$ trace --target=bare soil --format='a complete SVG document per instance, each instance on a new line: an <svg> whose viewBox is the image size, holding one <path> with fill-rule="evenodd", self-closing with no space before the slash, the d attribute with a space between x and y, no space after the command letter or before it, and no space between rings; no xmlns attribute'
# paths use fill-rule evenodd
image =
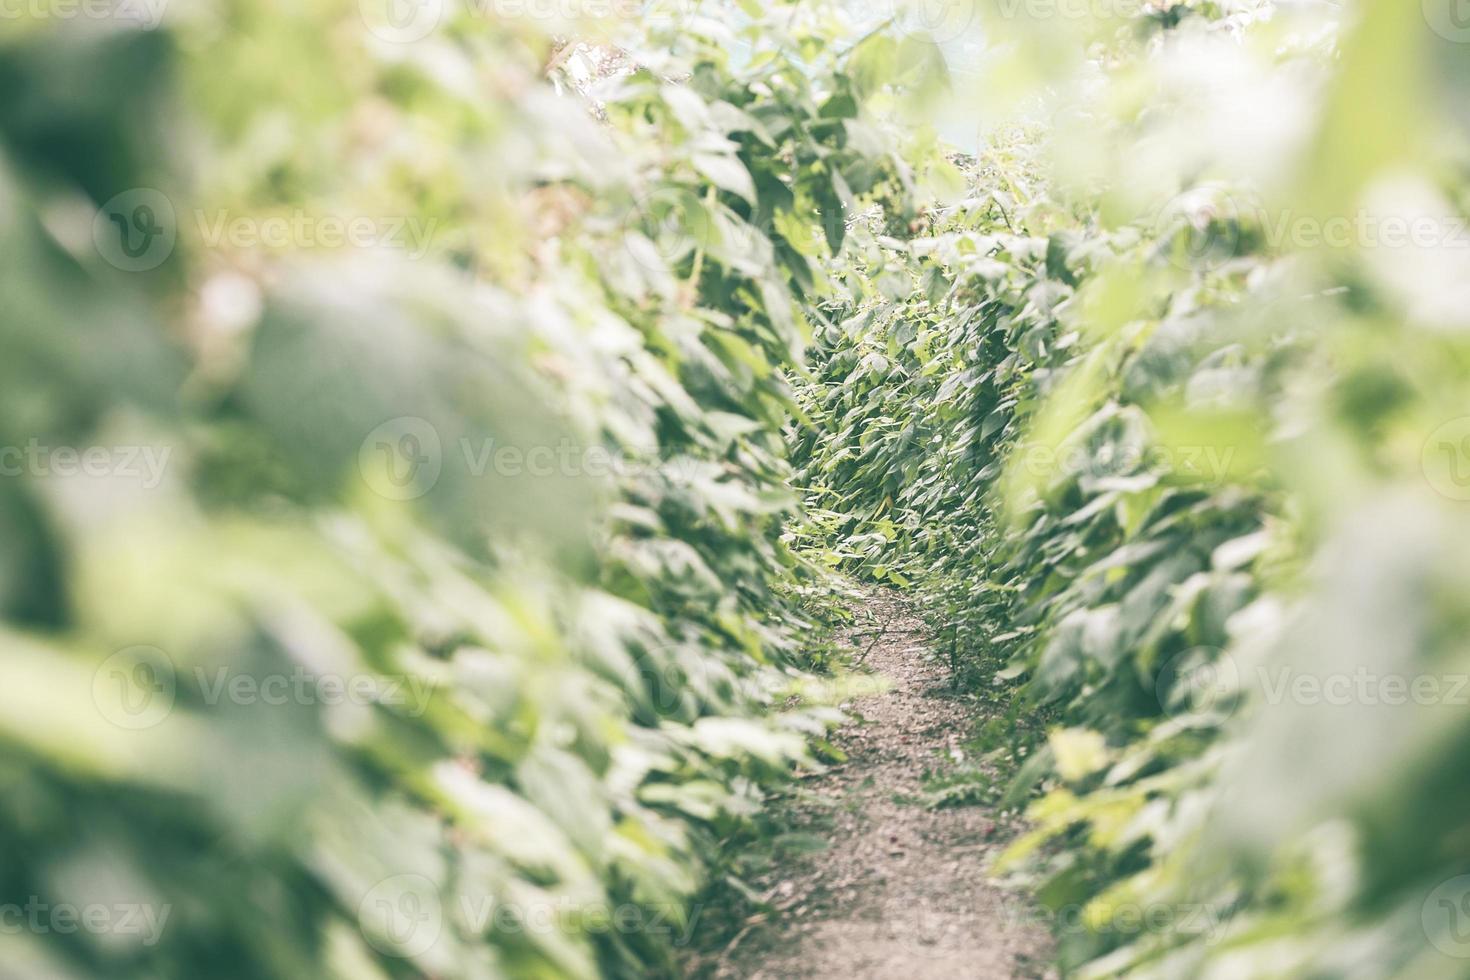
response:
<svg viewBox="0 0 1470 980"><path fill-rule="evenodd" d="M936 808L926 804L926 779L978 764L965 756L964 743L983 715L974 700L952 693L945 668L931 652L927 627L896 593L874 589L848 636L866 667L890 681L887 692L857 699L848 708L859 720L840 731L835 742L848 754L847 762L803 781L801 791L778 805L776 820L800 846L787 851L754 884L772 910L752 916L722 948L705 961L704 976L745 980L901 978L1050 978L1050 935L1025 898L998 886L986 868L1020 826L986 804Z"/></svg>

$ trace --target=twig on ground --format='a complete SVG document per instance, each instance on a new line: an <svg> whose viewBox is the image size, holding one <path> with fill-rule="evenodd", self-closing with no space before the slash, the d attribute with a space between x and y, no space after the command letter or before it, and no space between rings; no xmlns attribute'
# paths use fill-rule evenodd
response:
<svg viewBox="0 0 1470 980"><path fill-rule="evenodd" d="M725 961L738 945L752 930L756 926L769 919L769 913L759 913L748 918L743 926L722 950L718 958L719 963L724 964Z"/></svg>
<svg viewBox="0 0 1470 980"><path fill-rule="evenodd" d="M883 638L888 633L890 625L897 619L900 614L901 610L892 613L885 621L882 627L876 634L861 655L855 660L855 665L860 666L864 664L868 656L872 651L879 640Z"/></svg>

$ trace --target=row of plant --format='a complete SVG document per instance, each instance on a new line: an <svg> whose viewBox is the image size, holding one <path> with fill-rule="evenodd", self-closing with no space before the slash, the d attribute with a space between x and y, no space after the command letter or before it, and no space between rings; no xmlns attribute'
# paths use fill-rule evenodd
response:
<svg viewBox="0 0 1470 980"><path fill-rule="evenodd" d="M0 22L0 304L5 310L0 411L4 683L0 685L0 896L4 971L44 977L579 977L659 974L693 933L712 861L832 720L832 709L770 710L799 669L812 628L792 600L814 580L778 536L793 504L780 430L793 404L783 372L804 346L817 261L842 245L844 207L874 200L902 221L915 168L874 110L927 68L882 34L862 39L835 8L812 4L680 9L678 18L570 23L478 5L390 5L221 0L170 7L155 24L122 7L71 19L50 10Z"/></svg>
<svg viewBox="0 0 1470 980"><path fill-rule="evenodd" d="M1037 97L1061 93L1066 115L989 138L966 163L970 191L913 238L860 226L801 401L816 426L792 433L814 534L835 560L921 594L962 679L977 690L1015 686L1017 736L985 742L1012 777L1005 804L1026 804L1032 827L999 862L1053 912L1063 969L1080 977L1460 977L1470 948L1470 871L1462 759L1470 734L1462 682L1467 675L1464 450L1467 368L1462 281L1470 256L1450 230L1465 227L1465 127L1452 106L1465 84L1454 40L1402 4L1276 10L1268 3L1182 3L1089 22L1084 44L1062 54L1051 24L993 23L990 29L1051 71ZM1427 230L1414 242L1385 235L1397 223ZM998 57L991 81L1015 66Z"/></svg>

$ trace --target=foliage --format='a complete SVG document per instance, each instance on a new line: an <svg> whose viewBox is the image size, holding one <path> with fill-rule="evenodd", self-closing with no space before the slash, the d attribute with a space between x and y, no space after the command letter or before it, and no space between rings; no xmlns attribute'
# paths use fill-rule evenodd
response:
<svg viewBox="0 0 1470 980"><path fill-rule="evenodd" d="M1461 976L1470 886L1465 780L1470 445L1464 27L1433 3L1200 0L1139 4L947 3L942 24L855 16L829 3L654 4L632 20L502 5L322 0L203 0L185 4L38 4L0 20L0 309L0 528L6 683L0 686L0 962L23 976L642 976L664 972L698 923L696 897L754 821L765 789L806 760L838 715L805 704L829 655L818 626L837 604L822 563L918 591L959 679L1007 709L977 737L995 758L927 782L925 805L1028 804L1033 826L1005 862L1056 913L1063 968L1080 976ZM61 928L60 909L103 916L100 926ZM982 139L947 151L942 141L980 120Z"/></svg>
<svg viewBox="0 0 1470 980"><path fill-rule="evenodd" d="M0 694L1 902L142 908L163 919L154 937L125 930L4 930L5 969L46 977L349 976L531 977L644 976L664 969L693 926L707 865L835 716L831 709L771 710L801 664L796 641L814 628L788 599L816 582L778 537L792 503L780 430L793 402L782 369L803 346L816 261L842 242L842 207L870 201L901 217L913 169L868 104L895 98L903 73L854 75L850 26L827 6L744 6L743 13L606 27L619 47L557 41L562 25L457 6L421 36L351 0L222 0L173 7L156 30L114 21L5 20L0 38L0 235L4 239L3 446L55 450L0 480L7 679ZM95 449L106 459L81 471L67 456ZM157 474L119 462L152 452Z"/></svg>
<svg viewBox="0 0 1470 980"><path fill-rule="evenodd" d="M912 239L869 227L838 270L847 287L815 345L814 381L798 396L814 427L796 433L796 458L834 561L919 590L974 683L1013 682L1050 733L1019 746L1009 799L1031 798L1034 827L1005 860L1056 914L1063 968L1082 976L1461 976L1467 835L1464 780L1454 777L1470 726L1452 691L1466 675L1463 498L1452 472L1468 382L1463 308L1466 138L1453 101L1464 96L1463 53L1413 5L1370 1L1338 8L1189 2L1057 26L1057 18L987 23L1008 45L979 68L987 109L1035 98L1030 124L992 132L967 162L970 191ZM1385 235L1393 220L1441 230L1414 244ZM1345 699L1322 693L1349 678L1363 679Z"/></svg>

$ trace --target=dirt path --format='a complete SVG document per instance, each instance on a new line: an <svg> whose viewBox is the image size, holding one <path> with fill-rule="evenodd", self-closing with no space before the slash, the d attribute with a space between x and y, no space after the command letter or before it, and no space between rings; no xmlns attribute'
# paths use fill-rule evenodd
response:
<svg viewBox="0 0 1470 980"><path fill-rule="evenodd" d="M977 723L973 702L950 695L944 666L929 656L927 627L895 594L874 589L848 640L866 652L866 666L892 683L888 692L858 699L849 708L865 721L845 727L836 740L850 758L844 765L804 782L803 789L777 816L793 837L825 848L782 858L756 885L779 913L755 920L722 957L714 976L744 980L812 978L929 980L933 978L1047 978L1050 941L1040 919L1018 897L993 885L985 866L1016 830L985 805L934 809L924 805L925 777L975 766L961 747Z"/></svg>

